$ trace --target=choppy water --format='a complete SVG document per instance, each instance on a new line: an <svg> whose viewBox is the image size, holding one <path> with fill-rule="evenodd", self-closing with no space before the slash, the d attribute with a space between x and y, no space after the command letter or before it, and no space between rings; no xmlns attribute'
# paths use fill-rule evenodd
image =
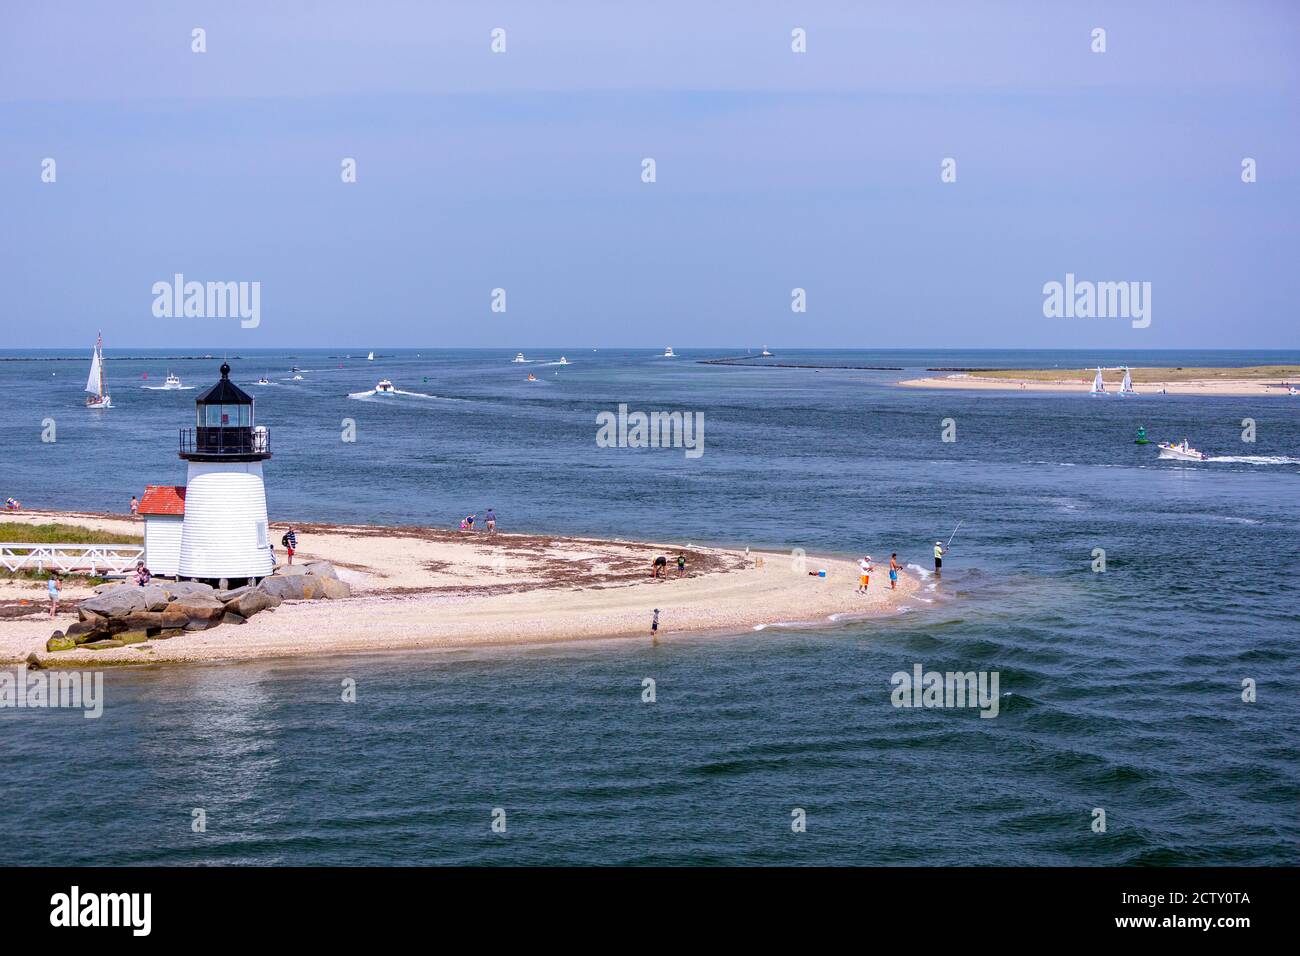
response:
<svg viewBox="0 0 1300 956"><path fill-rule="evenodd" d="M929 365L1246 364L1300 361L1300 353L780 353L778 361L909 367L907 372L719 367L641 352L568 348L512 366L513 351L416 351L256 353L231 361L242 384L266 372L280 384L253 390L276 455L266 468L272 517L452 525L461 513L495 507L504 528L887 555L926 566L931 545L963 519L940 586L898 618L811 631L781 626L741 635L450 654L415 654L108 672L106 716L96 722L73 713L0 711L0 861L48 863L363 862L552 863L1294 863L1299 845L1297 520L1300 515L1300 400L931 392L889 386ZM144 484L184 481L174 444L197 392L153 392L169 362L108 361L115 409L92 414L79 407L86 362L0 361L1 492L37 506L120 510ZM912 668L998 671L1001 714L891 707L889 675ZM596 411L703 410L706 454L595 447ZM1176 464L1131 441L1140 423L1153 440L1185 437L1222 461ZM218 361L169 363L188 383L207 384ZM382 376L418 395L356 398ZM358 704L339 702L342 679L358 681ZM207 809L207 833L190 832L192 808ZM506 809L507 834L490 832L492 808ZM808 832L791 833L793 807L807 810ZM1242 679L1258 681L1258 702L1240 701ZM941 419L957 421L957 442L940 442ZM355 418L358 442L341 443L342 419ZM58 442L39 441L44 418L56 419ZM1090 832L1094 807L1106 809L1107 833ZM656 680L657 702L640 702L644 677ZM1107 572L1091 572L1093 548L1105 548ZM1256 419L1257 442L1240 440L1245 417ZM284 381L296 363L305 380Z"/></svg>

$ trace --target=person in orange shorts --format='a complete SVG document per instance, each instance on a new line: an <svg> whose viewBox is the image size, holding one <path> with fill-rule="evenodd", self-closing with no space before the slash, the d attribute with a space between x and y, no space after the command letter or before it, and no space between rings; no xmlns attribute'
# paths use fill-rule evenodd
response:
<svg viewBox="0 0 1300 956"><path fill-rule="evenodd" d="M859 560L860 578L860 583L856 593L866 594L869 586L869 578L874 568L871 557L869 555Z"/></svg>

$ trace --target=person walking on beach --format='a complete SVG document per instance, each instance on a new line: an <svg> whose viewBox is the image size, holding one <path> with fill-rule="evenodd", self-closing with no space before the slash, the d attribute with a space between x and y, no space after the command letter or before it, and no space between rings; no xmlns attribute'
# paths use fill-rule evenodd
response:
<svg viewBox="0 0 1300 956"><path fill-rule="evenodd" d="M868 555L859 560L858 564L860 571L860 582L856 593L863 594L867 593L869 585L869 578L874 568L871 557Z"/></svg>
<svg viewBox="0 0 1300 956"><path fill-rule="evenodd" d="M676 559L677 569L677 577L680 578L684 575L686 564L686 560L685 555L679 552Z"/></svg>
<svg viewBox="0 0 1300 956"><path fill-rule="evenodd" d="M294 527L291 525L288 530L282 537L282 545L286 548L287 554L287 563L292 566L294 554L297 548L297 539Z"/></svg>
<svg viewBox="0 0 1300 956"><path fill-rule="evenodd" d="M936 541L934 548L934 572L936 577L941 576L942 558L947 550L940 541Z"/></svg>
<svg viewBox="0 0 1300 956"><path fill-rule="evenodd" d="M656 607L653 612L653 615L651 627L652 643L657 644L657 632L659 625L659 618L660 610Z"/></svg>
<svg viewBox="0 0 1300 956"><path fill-rule="evenodd" d="M901 565L898 563L896 553L891 553L889 568L889 577L891 590L896 589L898 577L898 573L901 569Z"/></svg>
<svg viewBox="0 0 1300 956"><path fill-rule="evenodd" d="M51 571L51 575L47 582L47 590L50 603L50 610L49 615L50 619L54 619L57 613L61 589L61 579L58 571Z"/></svg>
<svg viewBox="0 0 1300 956"><path fill-rule="evenodd" d="M659 555L654 561L652 565L652 578L664 578L666 575L667 557L663 555Z"/></svg>
<svg viewBox="0 0 1300 956"><path fill-rule="evenodd" d="M138 516L139 503L137 497L133 495L130 504L130 514L134 517Z"/></svg>
<svg viewBox="0 0 1300 956"><path fill-rule="evenodd" d="M495 533L496 517L492 508L488 508L485 515L488 534Z"/></svg>

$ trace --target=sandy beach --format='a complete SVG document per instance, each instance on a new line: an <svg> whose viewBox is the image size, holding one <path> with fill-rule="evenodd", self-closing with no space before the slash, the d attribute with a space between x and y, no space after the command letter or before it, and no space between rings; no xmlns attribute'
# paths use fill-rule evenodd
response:
<svg viewBox="0 0 1300 956"><path fill-rule="evenodd" d="M1088 393L1091 387L1092 376L1087 374L1086 381L1080 378L1078 373L1062 373L1062 377L1051 380L1011 377L990 377L969 373L954 373L944 375L899 381L895 384L905 387L962 390L1058 392ZM1134 390L1138 395L1164 393L1183 395L1218 396L1288 396L1288 391L1274 383L1251 380L1196 379L1163 381L1137 381L1135 368ZM1106 375L1104 381L1108 390L1118 392L1120 385L1120 375Z"/></svg>
<svg viewBox="0 0 1300 956"><path fill-rule="evenodd" d="M383 650L537 644L609 638L649 639L653 609L660 608L660 642L688 632L740 632L780 623L822 626L840 617L892 614L920 585L914 574L902 573L897 591L888 590L888 553L871 552L878 566L868 595L858 595L856 560L808 555L804 570L796 570L788 553L759 553L708 547L474 531L296 523L300 546L295 562L330 561L353 589L352 597L335 601L288 602L245 623L112 649L45 652L46 638L76 620L76 603L93 593L86 585L68 579L57 619L48 619L44 581L0 580L0 661L21 661L33 653L49 667L311 656ZM37 524L55 521L126 535L140 535L142 523L128 517L85 513L32 511L3 517L5 521ZM650 578L651 561L661 553L670 559L667 579ZM679 551L687 557L687 574L679 580L674 564ZM826 578L809 576L807 571L825 568ZM275 540L287 525L274 524Z"/></svg>

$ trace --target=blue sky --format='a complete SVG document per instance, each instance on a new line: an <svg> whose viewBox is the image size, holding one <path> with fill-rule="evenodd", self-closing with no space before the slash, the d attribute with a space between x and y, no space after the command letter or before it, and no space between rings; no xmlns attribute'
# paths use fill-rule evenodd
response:
<svg viewBox="0 0 1300 956"><path fill-rule="evenodd" d="M1286 2L1191 3L595 3L257 3L7 4L0 12L0 265L7 347L82 346L102 327L110 346L600 346L1296 348L1300 283L1300 5ZM1152 325L1136 330L1124 319L1045 319L1041 286L1070 272L1085 280L1152 282ZM262 324L250 330L229 319L153 317L151 285L178 272L197 280L262 282ZM791 28L807 29L808 53L790 52ZM790 312L791 288L807 289L808 313ZM358 182L340 182L342 158L358 160ZM1241 183L1241 158L1258 161L1258 182ZM507 289L507 313L489 311L492 288ZM207 29L207 53L190 52L192 28ZM957 183L939 182L944 157L957 159ZM490 52L492 28L506 28L507 53ZM658 182L641 182L642 158L656 159ZM57 183L40 182L43 158L57 161ZM1090 51L1092 28L1106 29L1107 52Z"/></svg>

